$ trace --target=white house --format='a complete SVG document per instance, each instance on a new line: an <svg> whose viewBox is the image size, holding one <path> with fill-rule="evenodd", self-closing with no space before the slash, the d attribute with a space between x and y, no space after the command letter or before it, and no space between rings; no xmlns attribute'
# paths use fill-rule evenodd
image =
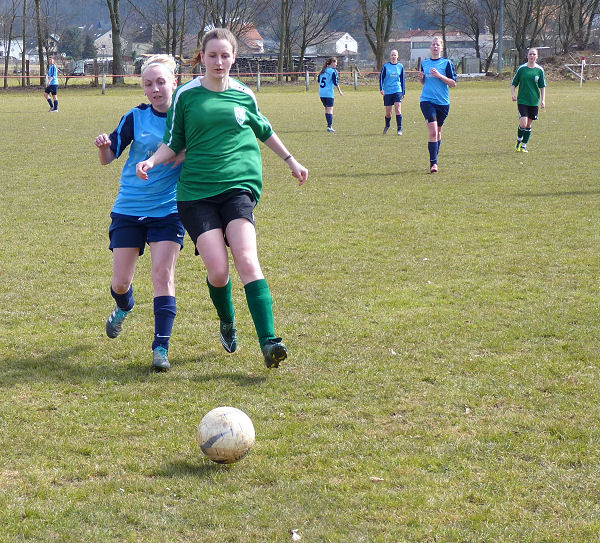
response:
<svg viewBox="0 0 600 543"><path fill-rule="evenodd" d="M11 42L10 51L7 51L8 42L0 39L0 59L4 60L7 52L11 62L21 62L22 57L23 45L22 39L14 38ZM25 59L33 63L38 63L38 58L37 41L33 40L28 40L25 49ZM48 39L48 45L50 54L55 55L57 51L59 38L53 35Z"/></svg>
<svg viewBox="0 0 600 543"><path fill-rule="evenodd" d="M351 35L346 32L336 32L331 34L320 44L308 47L306 51L306 56L322 56L351 55L355 55L358 51L358 43Z"/></svg>
<svg viewBox="0 0 600 543"><path fill-rule="evenodd" d="M7 51L7 47L8 43L4 41L5 40L0 41L0 58L4 59L8 52L8 56L11 57L11 60L20 60L22 56L23 48L23 43L21 39L13 39L10 44L10 49L11 50ZM28 58L27 54L25 58Z"/></svg>
<svg viewBox="0 0 600 543"><path fill-rule="evenodd" d="M96 47L98 58L108 57L112 57L113 55L112 30L103 33L94 40L94 46ZM127 43L121 36L121 45L122 51L126 51Z"/></svg>
<svg viewBox="0 0 600 543"><path fill-rule="evenodd" d="M410 65L416 65L419 59L427 58L431 55L430 46L432 39L436 36L441 37L440 30L424 30L418 29L399 33L391 38L388 45L388 49L398 49L401 62L409 62ZM464 57L471 58L475 57L475 42L471 37L458 31L446 31L446 38L447 50L442 54L457 62ZM488 34L483 34L479 37L482 58L491 50L492 44L492 36Z"/></svg>

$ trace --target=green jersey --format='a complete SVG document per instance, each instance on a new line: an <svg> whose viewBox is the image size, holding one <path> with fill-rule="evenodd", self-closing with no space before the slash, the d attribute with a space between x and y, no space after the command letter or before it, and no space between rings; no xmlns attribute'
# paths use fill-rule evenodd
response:
<svg viewBox="0 0 600 543"><path fill-rule="evenodd" d="M230 78L228 90L215 92L204 87L198 77L176 89L167 118L167 126L163 141L176 153L186 148L186 156L178 182L177 201L188 201L212 197L233 189L250 190L258 202L262 191L262 160L257 138L264 142L274 133L269 122L260 112L254 93L243 84Z"/></svg>
<svg viewBox="0 0 600 543"><path fill-rule="evenodd" d="M517 103L529 106L539 106L540 100L540 89L546 86L544 69L536 63L532 69L526 63L518 67L513 78L511 85L518 88Z"/></svg>

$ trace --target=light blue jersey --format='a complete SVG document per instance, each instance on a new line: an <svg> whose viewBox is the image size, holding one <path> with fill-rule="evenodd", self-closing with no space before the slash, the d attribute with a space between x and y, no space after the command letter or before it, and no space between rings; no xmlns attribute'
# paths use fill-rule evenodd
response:
<svg viewBox="0 0 600 543"><path fill-rule="evenodd" d="M48 68L48 85L59 85L58 72L57 66L54 64L50 64Z"/></svg>
<svg viewBox="0 0 600 543"><path fill-rule="evenodd" d="M319 96L323 98L334 98L334 89L339 85L338 78L338 72L335 68L327 67L324 72L320 74L318 78L319 82Z"/></svg>
<svg viewBox="0 0 600 543"><path fill-rule="evenodd" d="M119 192L112 212L125 215L153 217L163 217L177 212L177 183L182 166L175 167L171 164L155 166L149 173L149 179L145 181L138 178L136 174L136 164L154 154L162 142L166 127L166 113L157 112L148 104L140 104L123 116L116 130L110 135L111 149L118 159L127 146L131 144L129 155L122 172Z"/></svg>
<svg viewBox="0 0 600 543"><path fill-rule="evenodd" d="M380 90L384 91L385 95L400 93L403 97L405 93L405 81L404 68L401 63L397 63L387 62L383 67L380 74Z"/></svg>
<svg viewBox="0 0 600 543"><path fill-rule="evenodd" d="M451 60L444 57L437 59L433 59L429 58L422 61L422 72L426 75L420 100L422 102L430 102L437 105L450 105L449 92L449 88L447 84L438 78L431 75L431 69L435 68L438 72L455 81L457 80L455 69Z"/></svg>

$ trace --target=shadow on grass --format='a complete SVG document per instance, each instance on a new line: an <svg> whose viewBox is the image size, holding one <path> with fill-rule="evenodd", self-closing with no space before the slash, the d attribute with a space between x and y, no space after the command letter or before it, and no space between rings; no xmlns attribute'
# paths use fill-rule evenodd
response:
<svg viewBox="0 0 600 543"><path fill-rule="evenodd" d="M230 373L224 372L212 372L214 373L198 375L194 380L200 382L213 382L219 380L228 380L240 386L252 386L262 384L267 381L266 376L253 375L245 374L241 372Z"/></svg>
<svg viewBox="0 0 600 543"><path fill-rule="evenodd" d="M600 190L589 190L585 191L572 191L556 192L534 193L517 193L513 196L518 197L560 197L581 196L596 195L600 194Z"/></svg>
<svg viewBox="0 0 600 543"><path fill-rule="evenodd" d="M152 376L162 377L175 382L180 376L178 368L187 367L185 372L198 370L198 374L191 379L200 382L211 382L226 380L243 387L260 385L267 381L266 376L248 374L241 371L229 372L225 370L207 373L206 369L212 370L221 364L220 357L212 353L207 353L191 358L173 358L171 371L163 373L155 373L151 367L151 357L142 363L137 360L126 362L119 360L114 361L104 358L100 360L88 355L96 348L88 345L80 345L72 347L52 350L41 354L17 353L3 360L3 369L0 375L0 386L9 386L17 384L30 383L59 382L76 384L103 381L114 381L122 384L141 382L145 382Z"/></svg>
<svg viewBox="0 0 600 543"><path fill-rule="evenodd" d="M225 468L226 470L227 465L210 462L211 463L204 463L199 459L198 464L183 460L178 460L169 462L163 465L162 468L151 473L152 476L161 477L183 477L187 476L204 477L212 475L221 471Z"/></svg>
<svg viewBox="0 0 600 543"><path fill-rule="evenodd" d="M78 383L105 380L114 380L120 382L134 382L147 380L150 370L149 366L102 363L92 363L87 355L94 347L87 345L80 345L62 349L55 349L39 355L34 355L30 353L18 353L4 360L4 367L0 377L0 387L18 383L39 382L63 382Z"/></svg>

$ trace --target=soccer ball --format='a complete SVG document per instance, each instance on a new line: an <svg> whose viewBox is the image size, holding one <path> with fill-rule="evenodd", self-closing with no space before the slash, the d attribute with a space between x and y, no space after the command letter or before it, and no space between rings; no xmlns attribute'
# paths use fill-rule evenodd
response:
<svg viewBox="0 0 600 543"><path fill-rule="evenodd" d="M208 412L202 419L198 428L198 437L202 451L211 461L228 464L236 462L248 454L255 442L255 431L251 419L240 409L225 406L216 408Z"/></svg>

